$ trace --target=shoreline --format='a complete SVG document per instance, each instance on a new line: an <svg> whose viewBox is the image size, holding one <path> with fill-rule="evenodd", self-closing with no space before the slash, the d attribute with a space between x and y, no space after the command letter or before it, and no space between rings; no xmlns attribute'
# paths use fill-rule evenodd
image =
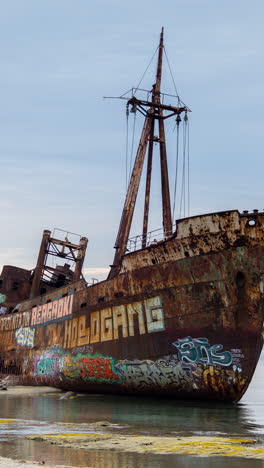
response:
<svg viewBox="0 0 264 468"><path fill-rule="evenodd" d="M47 465L47 464L40 461L40 462L29 461L25 460L16 460L9 458L1 457L0 455L0 468L36 468L40 466L44 466L46 468L79 468L67 465Z"/></svg>
<svg viewBox="0 0 264 468"><path fill-rule="evenodd" d="M42 386L33 386L15 385L11 385L6 389L8 390L1 390L0 393L0 399L2 395L3 396L11 395L18 396L23 396L40 395L48 393L66 393L62 390L54 387Z"/></svg>

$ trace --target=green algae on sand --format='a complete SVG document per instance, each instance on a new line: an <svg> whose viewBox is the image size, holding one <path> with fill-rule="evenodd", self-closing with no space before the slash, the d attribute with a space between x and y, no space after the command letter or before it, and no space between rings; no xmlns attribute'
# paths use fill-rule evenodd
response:
<svg viewBox="0 0 264 468"><path fill-rule="evenodd" d="M182 454L202 457L215 456L223 456L264 459L264 447L259 444L255 439L218 437L162 437L135 435L120 435L112 433L105 434L96 432L78 433L64 433L59 434L48 434L36 436L28 436L28 438L76 449L97 450L107 450L130 451L145 453L167 453Z"/></svg>

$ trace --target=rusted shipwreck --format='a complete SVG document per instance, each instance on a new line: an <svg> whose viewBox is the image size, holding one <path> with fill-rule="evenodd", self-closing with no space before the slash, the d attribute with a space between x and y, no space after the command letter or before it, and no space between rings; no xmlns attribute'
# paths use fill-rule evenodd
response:
<svg viewBox="0 0 264 468"><path fill-rule="evenodd" d="M238 401L249 385L262 349L264 274L264 214L256 211L240 213L236 210L179 219L173 229L170 198L164 125L166 118L175 117L178 124L181 115L186 116L190 109L181 103L175 107L163 103L160 90L163 50L163 34L162 30L158 51L158 63L155 83L152 88L149 100L141 100L133 96L127 100L128 108L143 113L145 120L125 202L115 247L116 253L107 280L88 286L81 273L87 242L87 238L81 238L79 243L70 242L67 237L61 240L44 231L36 268L33 272L8 266L4 267L0 280L0 289L3 313L0 317L0 374L17 374L23 384L48 385L77 391L163 395L179 398L210 399ZM160 152L163 226L163 237L160 241L148 239L148 218L153 143L158 143ZM146 153L148 159L142 236L136 238L134 251L126 251L144 160ZM66 267L49 267L48 255L74 260L76 270L72 271ZM155 125L158 129L158 137L154 135Z"/></svg>

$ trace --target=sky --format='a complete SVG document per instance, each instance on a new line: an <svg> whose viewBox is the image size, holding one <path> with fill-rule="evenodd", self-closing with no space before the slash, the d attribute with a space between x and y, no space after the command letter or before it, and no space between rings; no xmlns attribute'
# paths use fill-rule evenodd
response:
<svg viewBox="0 0 264 468"><path fill-rule="evenodd" d="M264 51L263 0L241 1L191 0L142 1L100 0L93 2L85 0L22 0L0 1L0 151L1 173L0 196L1 222L0 265L9 264L34 269L43 229L59 228L86 236L89 240L85 264L86 277L102 279L113 259L115 240L125 195L126 118L124 101L103 99L103 96L119 96L138 83L158 44L161 27L164 26L165 46L180 97L191 108L190 121L190 215L231 209L248 210L264 208L263 163ZM161 227L159 199L161 194L157 175L153 176L152 229ZM170 173L174 173L175 155L175 134L171 125L169 129L168 161ZM154 81L154 67L150 66L142 87L150 88ZM134 234L141 232L142 205L137 210ZM164 80L165 92L173 91L169 74L165 69ZM138 115L137 126L143 124Z"/></svg>

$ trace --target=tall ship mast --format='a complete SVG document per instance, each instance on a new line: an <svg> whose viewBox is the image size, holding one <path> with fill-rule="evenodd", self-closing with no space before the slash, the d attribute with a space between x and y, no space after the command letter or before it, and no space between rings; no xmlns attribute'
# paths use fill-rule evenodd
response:
<svg viewBox="0 0 264 468"><path fill-rule="evenodd" d="M165 124L170 117L176 119L177 128L182 118L186 123L190 109L177 98L176 106L164 103L161 85L164 44L162 29L159 42L156 78L146 100L139 99L134 92L127 100L127 110L143 114L144 122L124 205L115 245L114 259L107 280L88 285L81 273L88 241L86 237L71 238L72 234L59 231L60 236L44 230L36 267L33 271L5 265L0 278L0 374L15 375L22 384L45 385L85 392L120 393L165 396L175 398L238 401L244 394L251 380L263 346L262 334L264 303L264 213L233 210L180 218L174 228L170 197L165 130ZM149 207L154 143L158 145L160 164L162 215L163 225L161 239L149 235ZM134 211L146 156L147 162L142 232L136 239L129 240ZM52 264L49 258L56 259L57 265Z"/></svg>
<svg viewBox="0 0 264 468"><path fill-rule="evenodd" d="M134 95L127 101L127 113L130 107L133 113L137 110L144 115L145 119L131 177L123 210L118 233L115 246L116 252L109 276L109 279L113 277L119 272L124 254L126 252L139 186L146 153L148 147L147 177L146 177L145 200L142 239L142 248L146 247L148 228L149 206L151 179L154 141L159 144L160 158L162 205L163 229L165 238L169 237L172 233L172 219L170 195L167 159L166 143L164 123L166 119L177 116L179 122L180 115L184 112L186 116L189 109L185 105L182 107L175 107L161 103L161 86L163 55L163 28L162 28L158 50L158 58L156 76L156 80L151 91L151 101L138 99ZM158 127L158 136L155 136L155 123Z"/></svg>

